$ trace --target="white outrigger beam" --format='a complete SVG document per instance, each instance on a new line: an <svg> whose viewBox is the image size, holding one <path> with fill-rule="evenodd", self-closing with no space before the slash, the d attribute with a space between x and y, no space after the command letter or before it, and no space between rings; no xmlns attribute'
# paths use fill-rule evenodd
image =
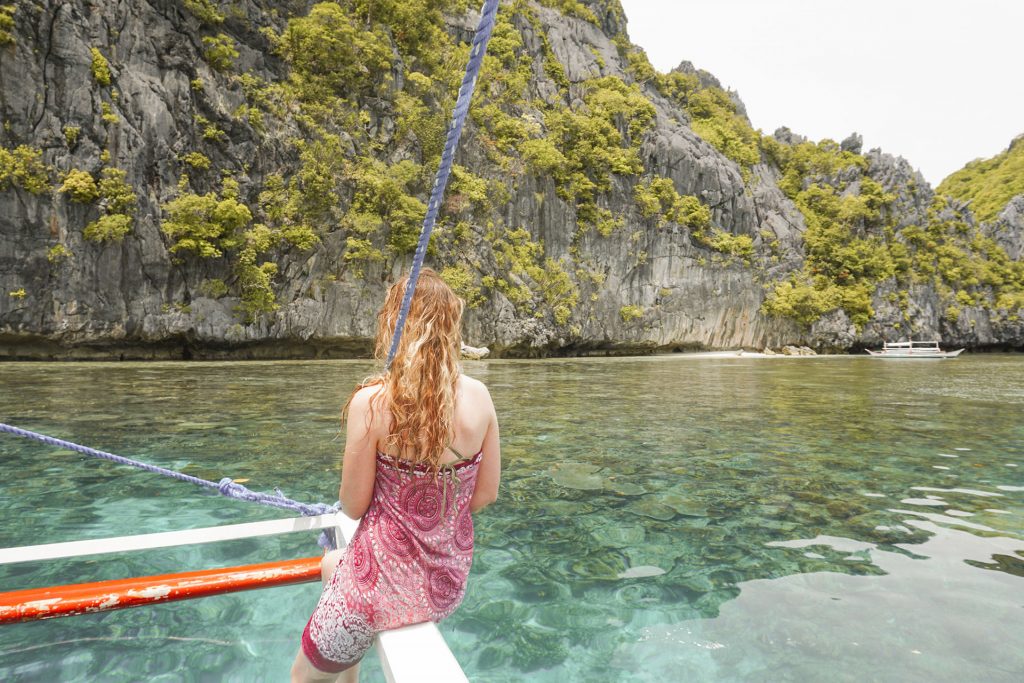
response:
<svg viewBox="0 0 1024 683"><path fill-rule="evenodd" d="M252 589L315 581L320 579L320 557L239 567L0 593L0 624L42 619L138 606ZM333 528L340 546L349 543L359 523L339 513L310 517L302 517L188 530L0 549L0 564L80 557L98 554L152 549ZM379 633L375 643L388 683L469 682L434 623L427 622Z"/></svg>

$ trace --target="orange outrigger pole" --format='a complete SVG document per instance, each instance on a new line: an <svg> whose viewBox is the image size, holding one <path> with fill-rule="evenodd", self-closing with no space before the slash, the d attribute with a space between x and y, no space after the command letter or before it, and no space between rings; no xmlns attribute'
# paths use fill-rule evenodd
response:
<svg viewBox="0 0 1024 683"><path fill-rule="evenodd" d="M0 625L120 609L150 604L190 599L231 592L316 581L320 579L321 557L307 558L208 570L14 591L0 594Z"/></svg>

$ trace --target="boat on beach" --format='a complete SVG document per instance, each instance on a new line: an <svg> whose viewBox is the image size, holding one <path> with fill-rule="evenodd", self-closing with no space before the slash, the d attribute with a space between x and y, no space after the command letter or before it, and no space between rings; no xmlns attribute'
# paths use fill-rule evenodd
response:
<svg viewBox="0 0 1024 683"><path fill-rule="evenodd" d="M911 341L903 342L883 343L883 350L866 350L868 354L875 358L904 359L944 359L955 358L963 352L963 348L953 351L943 351L939 346L939 341Z"/></svg>

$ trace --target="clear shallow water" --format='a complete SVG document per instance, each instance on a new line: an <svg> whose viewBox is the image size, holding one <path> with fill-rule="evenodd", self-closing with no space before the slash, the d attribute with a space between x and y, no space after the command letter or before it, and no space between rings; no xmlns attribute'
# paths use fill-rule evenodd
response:
<svg viewBox="0 0 1024 683"><path fill-rule="evenodd" d="M502 421L505 468L500 502L477 519L477 554L464 606L440 626L472 681L908 681L1020 681L1024 666L1024 356L964 356L952 362L889 362L860 358L782 359L701 359L682 357L469 363L466 371L490 384ZM279 486L297 500L334 500L338 481L338 409L353 384L372 369L363 362L161 364L0 364L0 420L209 478L246 477L253 489ZM284 681L301 631L320 589L310 584L145 608L0 628L0 679L18 681ZM0 545L9 546L275 518L278 512L209 495L188 486L0 434ZM0 567L3 590L315 555L314 536L296 535L70 561ZM379 668L372 656L362 680L379 680Z"/></svg>

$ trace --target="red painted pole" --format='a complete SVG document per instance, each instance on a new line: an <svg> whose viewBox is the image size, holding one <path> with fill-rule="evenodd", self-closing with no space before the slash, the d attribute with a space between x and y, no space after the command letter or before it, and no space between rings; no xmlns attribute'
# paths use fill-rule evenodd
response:
<svg viewBox="0 0 1024 683"><path fill-rule="evenodd" d="M231 592L316 581L320 579L321 557L307 558L217 569L15 591L0 594L0 625L133 607L157 603L190 599Z"/></svg>

